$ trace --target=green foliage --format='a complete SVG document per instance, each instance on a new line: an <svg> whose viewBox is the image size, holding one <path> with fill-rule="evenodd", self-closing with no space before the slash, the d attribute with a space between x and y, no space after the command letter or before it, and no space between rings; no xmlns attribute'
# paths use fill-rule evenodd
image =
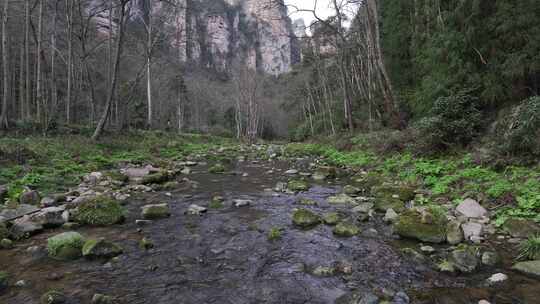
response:
<svg viewBox="0 0 540 304"><path fill-rule="evenodd" d="M520 245L520 249L519 254L517 257L517 260L536 260L540 259L540 236L532 236L534 237L530 237Z"/></svg>
<svg viewBox="0 0 540 304"><path fill-rule="evenodd" d="M286 146L285 155L293 157L314 156L319 156L324 157L325 162L330 165L341 165L356 166L360 167L365 166L375 161L376 158L373 154L362 151L348 152L343 152L339 151L333 147L325 145L313 144L290 144Z"/></svg>
<svg viewBox="0 0 540 304"><path fill-rule="evenodd" d="M514 108L509 116L504 119L503 124L503 129L498 137L500 145L502 146L504 151L513 154L540 154L540 96L535 96L524 101Z"/></svg>
<svg viewBox="0 0 540 304"><path fill-rule="evenodd" d="M96 226L103 226L116 224L122 222L124 219L125 210L118 202L108 197L101 196L92 199L81 204L78 208L78 212L75 214L74 219L78 223Z"/></svg>
<svg viewBox="0 0 540 304"><path fill-rule="evenodd" d="M456 145L467 145L478 133L481 120L481 114L476 105L477 99L470 95L470 91L464 91L445 97L438 98L430 112L430 116L422 119L417 126L420 133L421 147L424 153L431 151L437 151L446 150Z"/></svg>

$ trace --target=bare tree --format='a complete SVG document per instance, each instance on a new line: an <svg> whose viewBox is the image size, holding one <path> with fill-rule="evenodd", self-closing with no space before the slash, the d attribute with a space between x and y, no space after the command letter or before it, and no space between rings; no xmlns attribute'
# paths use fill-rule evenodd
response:
<svg viewBox="0 0 540 304"><path fill-rule="evenodd" d="M2 15L2 55L3 77L3 85L2 104L0 116L0 129L6 129L9 127L8 120L8 98L9 93L8 68L9 64L8 59L8 55L7 38L8 40L7 32L8 14L9 4L9 0L4 0L4 3Z"/></svg>

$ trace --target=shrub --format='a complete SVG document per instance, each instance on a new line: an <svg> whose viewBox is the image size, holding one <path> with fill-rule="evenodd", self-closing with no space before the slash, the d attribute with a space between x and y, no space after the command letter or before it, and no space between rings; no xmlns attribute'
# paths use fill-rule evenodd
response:
<svg viewBox="0 0 540 304"><path fill-rule="evenodd" d="M519 260L535 260L540 259L540 236L534 236L529 238L521 244L519 254L517 258Z"/></svg>
<svg viewBox="0 0 540 304"><path fill-rule="evenodd" d="M442 97L436 100L433 107L430 112L430 116L426 117L419 121L416 127L419 133L418 136L420 147L423 151L441 151L446 150L456 145L464 146L470 143L478 133L481 120L481 113L477 107L477 98L470 95L471 90L466 90L447 97Z"/></svg>
<svg viewBox="0 0 540 304"><path fill-rule="evenodd" d="M520 103L519 105L512 109L511 113L504 118L497 137L500 141L502 147L506 153L514 154L540 154L540 96L534 96Z"/></svg>

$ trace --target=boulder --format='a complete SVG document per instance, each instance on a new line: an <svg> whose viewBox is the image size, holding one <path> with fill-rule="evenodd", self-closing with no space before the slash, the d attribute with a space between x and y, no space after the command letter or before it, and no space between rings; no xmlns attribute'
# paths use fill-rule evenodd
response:
<svg viewBox="0 0 540 304"><path fill-rule="evenodd" d="M47 207L49 208L44 208L40 211L30 216L30 219L34 222L39 224L46 228L52 228L61 226L69 220L69 214L64 208L58 207Z"/></svg>
<svg viewBox="0 0 540 304"><path fill-rule="evenodd" d="M347 222L341 222L335 226L333 230L333 233L338 236L343 237L351 237L356 235L359 234L360 230L357 226L351 223Z"/></svg>
<svg viewBox="0 0 540 304"><path fill-rule="evenodd" d="M252 204L252 202L251 200L243 199L234 199L233 202L234 206L238 208L243 207L244 207L248 206Z"/></svg>
<svg viewBox="0 0 540 304"><path fill-rule="evenodd" d="M141 182L141 184L145 185L154 184L161 184L170 181L174 176L168 172L166 171L160 171L160 172L147 175L147 176L142 177Z"/></svg>
<svg viewBox="0 0 540 304"><path fill-rule="evenodd" d="M0 204L3 204L6 199L7 199L8 195L8 187L5 185L0 185Z"/></svg>
<svg viewBox="0 0 540 304"><path fill-rule="evenodd" d="M39 224L32 221L28 215L26 215L14 221L10 229L10 237L17 240L20 239L27 238L42 231L43 230L43 226Z"/></svg>
<svg viewBox="0 0 540 304"><path fill-rule="evenodd" d="M424 242L437 243L443 243L446 239L446 218L442 216L434 217L434 221L431 223L422 223L422 214L414 210L409 210L399 215L399 220L395 223L394 227L397 234L403 237L416 239Z"/></svg>
<svg viewBox="0 0 540 304"><path fill-rule="evenodd" d="M0 211L0 217L5 219L5 221L8 221L16 219L22 217L22 216L34 213L40 210L37 206L25 204L20 204L14 208L4 208L4 209Z"/></svg>
<svg viewBox="0 0 540 304"><path fill-rule="evenodd" d="M392 208L388 208L386 212L384 217L383 218L384 221L388 223L391 223L397 220L398 220L399 216Z"/></svg>
<svg viewBox="0 0 540 304"><path fill-rule="evenodd" d="M304 228L308 228L313 227L317 225L321 222L321 220L320 216L311 211L307 209L298 209L293 212L292 218L293 224L299 227Z"/></svg>
<svg viewBox="0 0 540 304"><path fill-rule="evenodd" d="M354 207L351 211L355 213L366 213L366 214L370 212L374 206L374 204L372 203L366 202L368 203L362 203L357 206Z"/></svg>
<svg viewBox="0 0 540 304"><path fill-rule="evenodd" d="M477 256L477 248L473 247L466 246L462 246L457 249L451 252L450 257L451 261L455 266L459 270L464 273L470 273L477 269L479 262Z"/></svg>
<svg viewBox="0 0 540 304"><path fill-rule="evenodd" d="M339 222L340 218L339 214L336 212L331 212L323 215L323 222L328 225L335 225Z"/></svg>
<svg viewBox="0 0 540 304"><path fill-rule="evenodd" d="M309 186L308 183L302 180L293 180L288 183L288 190L295 192L300 192L309 190Z"/></svg>
<svg viewBox="0 0 540 304"><path fill-rule="evenodd" d="M486 216L487 214L487 210L483 207L476 201L472 199L468 198L469 199L466 199L457 206L456 211L458 214L463 216L467 218L481 218Z"/></svg>
<svg viewBox="0 0 540 304"><path fill-rule="evenodd" d="M103 196L97 196L82 203L78 206L77 211L73 213L73 220L78 223L87 225L100 226L114 225L123 222L125 211L119 202L111 198Z"/></svg>
<svg viewBox="0 0 540 304"><path fill-rule="evenodd" d="M356 202L353 198L346 194L338 194L340 195L332 196L331 196L327 198L327 202L331 204L355 204Z"/></svg>
<svg viewBox="0 0 540 304"><path fill-rule="evenodd" d="M114 243L101 238L102 239L90 239L85 242L82 248L82 255L87 258L111 258L119 255L123 253L123 249L118 245Z"/></svg>
<svg viewBox="0 0 540 304"><path fill-rule="evenodd" d="M500 273L496 273L489 277L487 280L488 285L495 285L504 282L508 280L508 276L506 274Z"/></svg>
<svg viewBox="0 0 540 304"><path fill-rule="evenodd" d="M70 231L72 232L66 232L56 235L47 239L47 249L50 257L61 260L71 260L76 259L82 256L82 250L84 243L84 239L82 235L76 232Z"/></svg>
<svg viewBox="0 0 540 304"><path fill-rule="evenodd" d="M481 261L483 265L493 267L493 266L497 265L500 260L500 259L499 255L495 252L490 251L486 251L484 252L483 252L481 257Z"/></svg>
<svg viewBox="0 0 540 304"><path fill-rule="evenodd" d="M20 204L35 205L39 205L41 200L39 193L35 190L29 190L25 191L20 195L19 200Z"/></svg>
<svg viewBox="0 0 540 304"><path fill-rule="evenodd" d="M0 249L12 249L14 247L13 243L14 242L9 239L5 238L0 240Z"/></svg>
<svg viewBox="0 0 540 304"><path fill-rule="evenodd" d="M526 238L540 234L540 226L532 220L524 219L508 219L503 226L503 230L510 234L513 238Z"/></svg>
<svg viewBox="0 0 540 304"><path fill-rule="evenodd" d="M535 261L531 261L519 262L513 265L512 269L522 273L533 277L540 278L540 260L533 260Z"/></svg>
<svg viewBox="0 0 540 304"><path fill-rule="evenodd" d="M461 223L458 221L453 220L455 221L449 221L447 225L447 242L452 245L456 245L462 242L464 238L462 229L461 228Z"/></svg>
<svg viewBox="0 0 540 304"><path fill-rule="evenodd" d="M9 284L9 277L8 273L4 271L0 271L0 292L8 288Z"/></svg>
<svg viewBox="0 0 540 304"><path fill-rule="evenodd" d="M333 179L337 177L337 171L335 167L327 166L322 166L318 168L312 176L314 180L320 181L328 179Z"/></svg>
<svg viewBox="0 0 540 304"><path fill-rule="evenodd" d="M40 202L40 206L43 208L52 207L57 205L57 200L55 198L49 197L43 197Z"/></svg>
<svg viewBox="0 0 540 304"><path fill-rule="evenodd" d="M151 204L143 206L141 214L144 219L156 219L168 217L170 216L170 212L168 204L164 203L160 204Z"/></svg>
<svg viewBox="0 0 540 304"><path fill-rule="evenodd" d="M207 208L194 204L193 204L188 207L187 213L191 215L196 215L200 216L203 213L207 212Z"/></svg>
<svg viewBox="0 0 540 304"><path fill-rule="evenodd" d="M67 298L66 297L62 292L55 290L50 290L41 296L40 300L40 304L63 304L67 302Z"/></svg>
<svg viewBox="0 0 540 304"><path fill-rule="evenodd" d="M91 301L91 304L114 304L115 302L115 298L112 297L107 295L101 294L94 294Z"/></svg>
<svg viewBox="0 0 540 304"><path fill-rule="evenodd" d="M7 228L5 223L1 222L0 223L0 239L4 239L8 237L9 235L9 230Z"/></svg>
<svg viewBox="0 0 540 304"><path fill-rule="evenodd" d="M343 189L343 193L347 194L348 195L354 196L358 194L362 191L360 188L350 185L346 185Z"/></svg>
<svg viewBox="0 0 540 304"><path fill-rule="evenodd" d="M284 173L288 175L295 175L299 173L299 171L295 169L290 169L284 172Z"/></svg>
<svg viewBox="0 0 540 304"><path fill-rule="evenodd" d="M208 172L211 173L215 174L224 173L226 170L225 166L222 164L219 163L214 165L208 169Z"/></svg>
<svg viewBox="0 0 540 304"><path fill-rule="evenodd" d="M481 237L483 232L483 225L479 223L473 222L468 222L463 224L462 223L461 227L463 231L464 238L467 240L472 240L477 239Z"/></svg>

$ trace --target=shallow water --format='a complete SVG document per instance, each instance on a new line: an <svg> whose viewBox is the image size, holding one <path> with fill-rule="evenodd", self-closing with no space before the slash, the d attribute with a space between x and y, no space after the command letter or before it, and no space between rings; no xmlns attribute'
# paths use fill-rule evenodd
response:
<svg viewBox="0 0 540 304"><path fill-rule="evenodd" d="M141 195L130 200L127 206L129 213L125 224L102 228L82 228L77 230L87 237L104 237L123 246L125 252L116 262L82 260L71 262L59 262L48 258L44 248L47 238L63 230L49 230L26 241L18 243L16 250L0 251L0 265L12 275L12 281L25 280L28 285L24 287L10 287L0 298L0 304L39 303L39 297L49 289L60 289L69 297L69 303L89 303L94 293L112 294L122 303L158 303L162 304L193 303L332 303L341 296L354 290L367 291L387 289L407 291L413 303L477 303L481 298L496 303L540 303L540 282L508 271L511 261L507 259L501 269L492 269L469 276L455 276L438 273L426 266L417 264L401 255L399 249L412 243L393 240L389 227L378 220L360 224L363 232L358 237L338 238L332 235L331 228L322 224L311 230L300 230L292 226L291 219L292 210L301 206L296 203L299 196L318 200L318 206L308 207L320 213L334 211L352 217L347 208L328 205L324 199L340 190L340 183L315 185L307 192L296 195L281 194L277 198L263 190L287 179L279 170L269 175L268 170L275 167L285 169L285 163L237 163L234 171L247 172L250 176L207 174L204 167L196 167L190 178L199 183L196 189L172 191L172 197L162 192ZM140 206L154 202L168 202L173 215L140 228L134 224L140 213ZM190 204L207 205L214 194L226 197L225 207L217 210L211 209L201 217L184 214ZM318 278L310 273L316 266L331 266L337 263L352 265L352 273ZM498 288L483 287L485 279L497 271L510 275L510 282ZM266 234L272 227L282 228L283 232L281 240L269 241ZM153 250L143 250L137 246L143 236L150 238L156 244ZM231 200L239 198L251 199L254 203L250 207L234 208ZM25 249L34 245L41 246L39 252L31 253ZM378 230L378 235L367 234L369 227Z"/></svg>

